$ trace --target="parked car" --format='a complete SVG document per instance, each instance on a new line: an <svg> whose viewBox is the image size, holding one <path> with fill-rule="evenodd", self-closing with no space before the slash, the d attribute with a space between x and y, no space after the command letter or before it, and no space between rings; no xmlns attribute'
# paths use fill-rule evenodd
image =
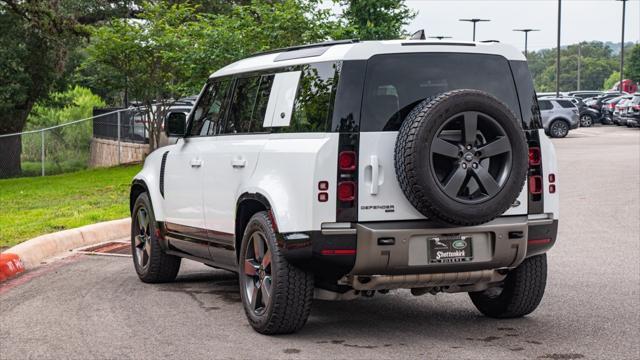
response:
<svg viewBox="0 0 640 360"><path fill-rule="evenodd" d="M640 92L634 94L631 100L628 100L627 112L625 117L626 121L626 125L630 127L636 127L640 126Z"/></svg>
<svg viewBox="0 0 640 360"><path fill-rule="evenodd" d="M303 327L310 313L312 298L341 301L407 287L414 294L467 292L480 313L497 318L516 318L533 312L542 299L546 281L546 253L556 242L558 222L558 180L554 146L544 133L526 60L519 50L505 44L434 42L415 40L358 42L349 40L287 48L241 60L216 71L207 81L185 125L182 119L167 119L168 135L181 137L177 143L157 150L147 157L142 171L135 176L129 197L132 221L131 243L135 270L142 282L162 282L175 280L183 257L238 273L241 302L250 325L262 334L291 333Z"/></svg>
<svg viewBox="0 0 640 360"><path fill-rule="evenodd" d="M577 91L563 92L562 95L564 96L571 97L575 97L583 99L595 97L599 96L603 94L603 91L587 90L580 90L582 91Z"/></svg>
<svg viewBox="0 0 640 360"><path fill-rule="evenodd" d="M600 113L593 109L589 107L583 102L582 98L576 97L567 98L578 108L579 113L580 127L591 127L600 117Z"/></svg>
<svg viewBox="0 0 640 360"><path fill-rule="evenodd" d="M538 100L543 126L547 135L557 138L562 138L566 136L570 130L579 127L579 112L577 107L569 100L565 98L559 98L547 97Z"/></svg>
<svg viewBox="0 0 640 360"><path fill-rule="evenodd" d="M613 124L613 113L615 109L616 104L625 96L620 96L609 99L603 102L602 109L602 113L601 122L604 124L609 124L609 125Z"/></svg>
<svg viewBox="0 0 640 360"><path fill-rule="evenodd" d="M624 116L627 110L627 103L632 99L633 95L625 95L619 100L615 106L615 109L613 113L612 119L614 124L621 126L622 125L626 125L626 120Z"/></svg>
<svg viewBox="0 0 640 360"><path fill-rule="evenodd" d="M588 98L584 100L584 103L590 108L594 110L598 113L598 117L597 121L600 122L607 119L603 119L604 115L605 115L603 107L606 101L616 97L620 96L620 92L606 92L594 98Z"/></svg>

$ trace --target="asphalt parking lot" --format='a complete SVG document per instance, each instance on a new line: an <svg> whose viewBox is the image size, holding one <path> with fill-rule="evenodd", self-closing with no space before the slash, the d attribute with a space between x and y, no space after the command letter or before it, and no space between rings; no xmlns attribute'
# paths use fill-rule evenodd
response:
<svg viewBox="0 0 640 360"><path fill-rule="evenodd" d="M495 320L481 317L465 294L414 297L407 290L348 302L315 302L309 322L298 334L270 337L257 334L247 324L241 305L235 275L186 261L176 282L149 286L138 281L129 257L74 255L29 272L0 286L0 358L5 359L181 358L188 359L213 358L308 358L323 359L342 358L553 359L640 359L640 134L640 130L609 126L574 130L564 139L554 140L559 158L561 202L560 235L556 246L549 254L549 275L546 295L537 311L521 320Z"/></svg>

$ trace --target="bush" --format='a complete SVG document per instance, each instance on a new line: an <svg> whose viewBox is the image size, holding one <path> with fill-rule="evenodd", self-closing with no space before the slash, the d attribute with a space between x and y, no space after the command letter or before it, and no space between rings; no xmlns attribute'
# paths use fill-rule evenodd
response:
<svg viewBox="0 0 640 360"><path fill-rule="evenodd" d="M85 121L79 123L44 131L45 143L45 170L47 174L58 173L86 168L88 164L92 134L92 121ZM48 99L36 103L27 121L25 131L41 129L82 119L92 117L93 107L102 107L106 105L101 98L95 95L88 89L77 86L64 92L52 93ZM41 165L41 145L42 139L40 133L22 135L22 153L23 171L27 169L29 174Z"/></svg>

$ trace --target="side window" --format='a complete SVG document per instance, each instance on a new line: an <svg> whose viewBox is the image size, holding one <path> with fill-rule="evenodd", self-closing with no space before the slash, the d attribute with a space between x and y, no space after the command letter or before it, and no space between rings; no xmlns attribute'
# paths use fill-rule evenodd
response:
<svg viewBox="0 0 640 360"><path fill-rule="evenodd" d="M553 106L550 101L546 100L540 100L539 102L539 106L540 110L549 110L553 108Z"/></svg>
<svg viewBox="0 0 640 360"><path fill-rule="evenodd" d="M558 100L557 102L561 107L566 108L573 108L576 106L571 101L567 100Z"/></svg>
<svg viewBox="0 0 640 360"><path fill-rule="evenodd" d="M253 77L241 78L237 80L230 103L229 114L225 127L225 133L235 134L240 133L249 133L252 122L255 121L253 112L255 107L260 84L261 76Z"/></svg>
<svg viewBox="0 0 640 360"><path fill-rule="evenodd" d="M255 121L252 122L249 131L254 133L259 132L267 132L268 130L264 127L264 123L267 107L269 100L275 75L271 74L267 75L261 75L256 100L254 111L254 117Z"/></svg>
<svg viewBox="0 0 640 360"><path fill-rule="evenodd" d="M226 99L230 84L230 79L224 79L222 80L216 80L207 86L194 110L191 125L190 123L189 134L192 136L204 136L217 134L221 132L227 105Z"/></svg>
<svg viewBox="0 0 640 360"><path fill-rule="evenodd" d="M280 132L322 132L329 131L331 119L333 100L338 79L337 74L337 63L329 62L331 63L321 63L306 65L302 68L302 75L300 80L293 111L292 117L289 126L278 128Z"/></svg>

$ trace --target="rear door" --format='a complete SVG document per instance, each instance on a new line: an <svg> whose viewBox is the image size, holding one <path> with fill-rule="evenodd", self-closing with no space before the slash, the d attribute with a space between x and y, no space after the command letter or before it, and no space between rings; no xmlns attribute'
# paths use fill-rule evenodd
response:
<svg viewBox="0 0 640 360"><path fill-rule="evenodd" d="M402 121L415 106L423 100L454 89L477 89L485 91L497 97L507 104L515 114L521 114L517 94L508 61L504 57L481 54L425 53L414 54L391 54L374 56L368 61L365 80L360 130L358 200L358 221L385 221L419 219L425 218L408 201L398 183L394 166L394 151L397 134ZM522 192L516 206L509 210L508 214L527 214L526 192Z"/></svg>

